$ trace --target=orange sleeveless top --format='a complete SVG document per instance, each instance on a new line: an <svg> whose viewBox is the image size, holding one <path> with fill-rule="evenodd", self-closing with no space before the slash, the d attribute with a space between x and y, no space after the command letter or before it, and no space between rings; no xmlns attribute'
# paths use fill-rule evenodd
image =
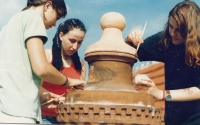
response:
<svg viewBox="0 0 200 125"><path fill-rule="evenodd" d="M42 85L45 89L53 93L60 95L68 91L68 89L66 89L66 87L59 85L54 84L44 81ZM64 67L60 72L66 76L70 78L79 79L80 79L81 72L77 72L75 68L73 61L70 67ZM42 111L42 116L51 116L56 117L56 108L50 108L52 109L47 108L43 108L41 109Z"/></svg>

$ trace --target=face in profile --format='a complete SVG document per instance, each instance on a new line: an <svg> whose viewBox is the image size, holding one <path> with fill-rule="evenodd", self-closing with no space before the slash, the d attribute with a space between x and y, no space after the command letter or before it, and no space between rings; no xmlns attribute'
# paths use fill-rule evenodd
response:
<svg viewBox="0 0 200 125"><path fill-rule="evenodd" d="M65 34L64 34L61 32L60 31L60 36L62 48L63 55L68 56L72 56L80 47L81 46L85 36L85 32L79 29L75 28L74 28L68 32Z"/></svg>
<svg viewBox="0 0 200 125"><path fill-rule="evenodd" d="M46 3L44 7L44 19L45 17L44 21L45 27L47 29L53 28L51 27L56 26L56 21L60 19L58 11L54 8L51 2L50 1Z"/></svg>
<svg viewBox="0 0 200 125"><path fill-rule="evenodd" d="M172 43L175 45L177 45L181 44L185 42L185 39L181 36L179 28L176 21L173 17L170 17L169 22L169 33L172 39Z"/></svg>

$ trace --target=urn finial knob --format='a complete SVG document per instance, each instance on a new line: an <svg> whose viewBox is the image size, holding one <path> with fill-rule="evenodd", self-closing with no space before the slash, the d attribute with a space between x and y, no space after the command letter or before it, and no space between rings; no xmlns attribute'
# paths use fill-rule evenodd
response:
<svg viewBox="0 0 200 125"><path fill-rule="evenodd" d="M109 12L105 14L104 14L101 19L100 22L101 27L104 31L105 28L116 28L121 30L122 31L124 30L126 23L125 19L120 13L114 12Z"/></svg>

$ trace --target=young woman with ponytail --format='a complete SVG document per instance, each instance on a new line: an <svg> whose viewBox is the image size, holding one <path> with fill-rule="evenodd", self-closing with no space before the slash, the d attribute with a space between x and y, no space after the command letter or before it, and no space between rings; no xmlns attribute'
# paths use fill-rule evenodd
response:
<svg viewBox="0 0 200 125"><path fill-rule="evenodd" d="M60 24L55 35L53 39L53 44L52 49L47 49L46 51L46 55L48 62L52 64L57 70L66 76L67 76L69 81L72 80L74 81L72 82L76 82L76 80L85 80L86 71L85 62L85 61L79 58L78 52L77 52L80 47L81 46L85 36L86 30L84 24L78 19L71 18L73 19L69 19L64 22ZM65 87L54 84L50 82L42 81L41 83L41 87L42 93L40 93L41 101L42 102L44 102L46 93L53 95L55 95L55 97L59 97L60 95L64 95L58 100L56 100L56 99L52 102L42 106L42 115L43 123L46 124L57 124L56 117L56 108L57 104L61 101L64 101L65 97L65 92L70 91L75 88L67 89ZM76 86L76 89L80 89L84 86Z"/></svg>

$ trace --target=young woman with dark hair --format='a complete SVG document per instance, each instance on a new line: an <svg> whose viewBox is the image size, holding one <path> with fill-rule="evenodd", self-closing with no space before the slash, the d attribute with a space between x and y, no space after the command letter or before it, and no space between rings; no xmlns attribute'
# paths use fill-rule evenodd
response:
<svg viewBox="0 0 200 125"><path fill-rule="evenodd" d="M74 81L70 83L76 82L76 80L85 80L86 71L85 62L84 60L80 59L78 54L78 50L81 46L85 36L86 30L84 24L78 19L77 19L71 18L73 19L69 19L64 22L60 24L55 35L53 39L53 44L52 49L50 49L46 50L46 56L48 61L60 72L66 76L67 76L69 81L73 80ZM55 100L52 102L43 106L42 107L42 113L43 123L48 124L54 124L58 123L56 120L56 107L60 100L64 101L65 97L65 93L70 90L64 87L50 83L51 82L42 81L41 84L41 89L43 89L42 93L40 93L42 102L44 102L44 101L46 97L45 96L49 94L53 94L57 96L58 97L64 93L64 96L59 100ZM83 87L81 86L76 86L76 89L81 89L77 87Z"/></svg>

